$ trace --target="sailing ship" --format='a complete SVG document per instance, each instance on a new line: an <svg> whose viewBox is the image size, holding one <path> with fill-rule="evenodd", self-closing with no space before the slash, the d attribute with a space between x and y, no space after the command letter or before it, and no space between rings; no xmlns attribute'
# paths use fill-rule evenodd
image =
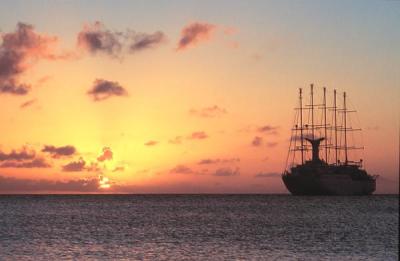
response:
<svg viewBox="0 0 400 261"><path fill-rule="evenodd" d="M346 92L343 93L342 106L341 108L337 106L337 91L333 90L333 99L332 106L327 106L327 89L323 87L322 103L315 104L315 96L313 83L311 84L309 104L303 105L303 97L302 88L299 89L299 107L295 109L295 120L293 125L285 171L282 175L282 179L287 189L294 195L370 195L376 190L376 175L369 175L363 167L363 160L354 161L350 159L350 152L364 149L353 144L349 144L349 133L353 134L361 129L352 128L348 122L349 114L356 111L347 109L347 101Z"/></svg>

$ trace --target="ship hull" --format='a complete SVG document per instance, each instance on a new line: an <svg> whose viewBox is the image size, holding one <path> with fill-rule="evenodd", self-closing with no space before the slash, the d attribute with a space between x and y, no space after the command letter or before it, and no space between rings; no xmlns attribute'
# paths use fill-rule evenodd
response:
<svg viewBox="0 0 400 261"><path fill-rule="evenodd" d="M283 181L287 189L294 195L371 195L375 190L376 186L376 182L374 179L362 180L353 180L350 176L346 175L320 175L316 176L312 175L286 175L288 174L282 176Z"/></svg>

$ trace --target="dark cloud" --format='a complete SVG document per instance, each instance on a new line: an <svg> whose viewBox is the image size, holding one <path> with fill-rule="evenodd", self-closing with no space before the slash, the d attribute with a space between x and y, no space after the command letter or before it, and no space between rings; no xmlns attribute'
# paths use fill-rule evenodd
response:
<svg viewBox="0 0 400 261"><path fill-rule="evenodd" d="M119 83L101 79L96 79L93 84L92 88L86 93L91 96L92 96L95 101L99 101L107 99L113 96L127 96L127 92Z"/></svg>
<svg viewBox="0 0 400 261"><path fill-rule="evenodd" d="M62 181L40 180L22 179L16 179L18 178L0 176L0 193L24 193L47 192L95 192L99 191L99 181L97 178L85 179L72 180Z"/></svg>
<svg viewBox="0 0 400 261"><path fill-rule="evenodd" d="M199 165L213 164L224 163L231 163L240 162L240 159L238 158L232 158L222 159L216 158L218 159L204 159L198 162Z"/></svg>
<svg viewBox="0 0 400 261"><path fill-rule="evenodd" d="M93 54L99 53L103 52L113 57L117 57L122 49L122 42L124 36L122 32L112 31L106 29L104 25L100 22L96 21L95 23L91 24L85 25L82 31L78 33L78 45Z"/></svg>
<svg viewBox="0 0 400 261"><path fill-rule="evenodd" d="M31 87L30 85L26 84L17 84L14 79L11 79L11 80L3 82L2 83L0 79L0 93L4 93L20 96L25 95L30 91Z"/></svg>
<svg viewBox="0 0 400 261"><path fill-rule="evenodd" d="M108 160L112 160L113 158L113 153L109 147L104 147L103 149L103 153L96 159L101 162Z"/></svg>
<svg viewBox="0 0 400 261"><path fill-rule="evenodd" d="M53 50L55 45L58 41L57 37L52 37L44 34L40 34L35 31L33 26L25 23L18 23L15 31L10 33L0 34L0 37L2 41L0 47L0 94L25 95L30 91L31 87L29 84L19 82L19 79L22 74L32 67L34 63L41 59L46 59L51 60L65 58L60 55L56 55Z"/></svg>
<svg viewBox="0 0 400 261"><path fill-rule="evenodd" d="M253 177L258 178L272 178L281 177L281 174L277 173L267 173L261 172L259 173L258 173Z"/></svg>
<svg viewBox="0 0 400 261"><path fill-rule="evenodd" d="M31 160L35 158L35 152L33 151L28 151L28 150L24 148L20 151L13 150L9 153L7 153L0 151L0 161L18 161Z"/></svg>
<svg viewBox="0 0 400 261"><path fill-rule="evenodd" d="M190 135L186 138L188 139L193 140L200 140L208 138L208 135L203 131L197 131L199 132L194 132Z"/></svg>
<svg viewBox="0 0 400 261"><path fill-rule="evenodd" d="M174 138L169 140L168 142L172 144L181 144L183 139L183 137L181 136L177 136Z"/></svg>
<svg viewBox="0 0 400 261"><path fill-rule="evenodd" d="M143 144L146 146L154 146L158 144L160 142L157 141L151 140Z"/></svg>
<svg viewBox="0 0 400 261"><path fill-rule="evenodd" d="M52 166L46 162L43 158L36 158L32 160L20 161L9 161L3 162L0 166L0 168L48 168Z"/></svg>
<svg viewBox="0 0 400 261"><path fill-rule="evenodd" d="M78 172L86 170L85 168L86 162L82 159L77 160L79 161L74 161L67 164L63 166L62 165L62 170L66 172Z"/></svg>
<svg viewBox="0 0 400 261"><path fill-rule="evenodd" d="M172 170L171 168L170 173L181 174L192 174L195 172L192 169L184 165L179 165L175 166Z"/></svg>
<svg viewBox="0 0 400 261"><path fill-rule="evenodd" d="M166 37L163 32L159 31L156 32L152 34L143 33L139 33L133 37L133 43L131 43L129 48L131 52L140 51L145 49L149 49L153 48L162 43L166 41Z"/></svg>
<svg viewBox="0 0 400 261"><path fill-rule="evenodd" d="M191 109L189 112L191 115L205 118L209 118L218 117L223 115L227 113L226 109L220 107L216 105L199 109Z"/></svg>
<svg viewBox="0 0 400 261"><path fill-rule="evenodd" d="M22 109L28 107L32 105L36 102L36 99L32 99L30 100L29 100L21 104L20 107Z"/></svg>
<svg viewBox="0 0 400 261"><path fill-rule="evenodd" d="M189 47L208 40L210 39L216 27L217 26L212 24L206 23L195 22L190 24L189 24L182 29L181 33L181 37L179 41L177 46L177 50L183 50Z"/></svg>
<svg viewBox="0 0 400 261"><path fill-rule="evenodd" d="M218 168L213 175L215 176L224 177L231 176L235 176L240 175L240 173L239 168L234 169L228 168Z"/></svg>
<svg viewBox="0 0 400 261"><path fill-rule="evenodd" d="M42 150L42 152L46 152L51 154L52 156L52 157L56 158L64 156L70 156L76 153L76 150L74 146L69 145L65 146L57 147L50 145L46 145Z"/></svg>
<svg viewBox="0 0 400 261"><path fill-rule="evenodd" d="M105 25L98 21L97 21L92 24L87 24L78 34L78 46L93 54L100 53L104 53L114 58L119 58L124 50L124 49L128 49L131 53L153 48L166 41L166 37L162 31L158 31L151 34L145 33L138 33L131 30L128 30L124 32L118 31L113 31L106 28Z"/></svg>
<svg viewBox="0 0 400 261"><path fill-rule="evenodd" d="M251 141L252 146L258 147L262 146L263 142L263 138L259 136L255 136L252 141L252 143Z"/></svg>

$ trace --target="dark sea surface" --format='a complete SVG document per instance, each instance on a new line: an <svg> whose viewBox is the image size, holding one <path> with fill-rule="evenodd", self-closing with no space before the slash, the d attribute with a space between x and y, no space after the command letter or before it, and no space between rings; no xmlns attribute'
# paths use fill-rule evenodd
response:
<svg viewBox="0 0 400 261"><path fill-rule="evenodd" d="M399 199L398 195L390 196L341 197L306 197L283 195L90 195L65 196L0 196L0 260L134 260L398 260L399 240Z"/></svg>

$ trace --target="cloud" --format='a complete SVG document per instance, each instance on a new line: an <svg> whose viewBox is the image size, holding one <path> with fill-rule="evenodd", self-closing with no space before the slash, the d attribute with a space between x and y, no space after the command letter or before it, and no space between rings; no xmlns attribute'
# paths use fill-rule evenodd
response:
<svg viewBox="0 0 400 261"><path fill-rule="evenodd" d="M181 136L176 136L176 137L169 140L168 142L171 144L181 144L183 139L183 137Z"/></svg>
<svg viewBox="0 0 400 261"><path fill-rule="evenodd" d="M96 79L93 84L92 88L87 92L87 94L93 97L94 101L99 101L107 99L111 97L112 96L128 96L127 92L119 83L101 79Z"/></svg>
<svg viewBox="0 0 400 261"><path fill-rule="evenodd" d="M263 144L263 138L259 136L255 136L252 141L252 143L251 141L252 146L259 147Z"/></svg>
<svg viewBox="0 0 400 261"><path fill-rule="evenodd" d="M258 178L272 178L281 177L281 174L277 173L267 173L261 172L259 173L258 173L253 177Z"/></svg>
<svg viewBox="0 0 400 261"><path fill-rule="evenodd" d="M0 176L0 193L21 193L44 192L95 192L99 191L99 180L96 178L84 179L61 181L43 180L21 179L16 179L18 178Z"/></svg>
<svg viewBox="0 0 400 261"><path fill-rule="evenodd" d="M199 132L194 132L188 136L187 135L187 139L194 140L200 140L208 138L208 135L203 131L197 131Z"/></svg>
<svg viewBox="0 0 400 261"><path fill-rule="evenodd" d="M158 144L160 142L157 141L151 140L143 144L146 146L154 146Z"/></svg>
<svg viewBox="0 0 400 261"><path fill-rule="evenodd" d="M58 42L57 37L49 36L45 34L40 34L35 31L32 25L19 22L15 31L10 33L0 34L0 37L2 41L0 47L0 94L25 95L31 90L30 84L22 83L19 82L19 78L39 60L42 59L52 60L59 59L64 59L65 55L58 55L54 53L54 48Z"/></svg>
<svg viewBox="0 0 400 261"><path fill-rule="evenodd" d="M78 34L78 46L84 49L93 54L100 53L105 53L113 57L117 57L121 51L122 47L123 33L121 32L111 31L105 28L105 26L101 22L97 21L92 24L85 25L83 29Z"/></svg>
<svg viewBox="0 0 400 261"><path fill-rule="evenodd" d="M24 161L20 162L21 161L9 161L3 162L0 166L0 168L48 168L52 166L46 162L43 158L36 158L36 159Z"/></svg>
<svg viewBox="0 0 400 261"><path fill-rule="evenodd" d="M226 109L220 107L216 105L199 109L191 109L189 112L191 115L206 118L210 118L219 117L227 113Z"/></svg>
<svg viewBox="0 0 400 261"><path fill-rule="evenodd" d="M35 152L33 151L28 151L28 150L24 148L20 151L13 150L9 153L7 153L0 151L0 161L18 161L31 160L35 158Z"/></svg>
<svg viewBox="0 0 400 261"><path fill-rule="evenodd" d="M220 161L220 159L205 159L201 160L197 163L200 165L215 164L219 163Z"/></svg>
<svg viewBox="0 0 400 261"><path fill-rule="evenodd" d="M278 143L276 142L267 142L266 145L268 147L273 147L277 146Z"/></svg>
<svg viewBox="0 0 400 261"><path fill-rule="evenodd" d="M77 172L84 171L86 163L82 158L77 161L73 161L63 166L62 165L62 170L66 172Z"/></svg>
<svg viewBox="0 0 400 261"><path fill-rule="evenodd" d="M195 172L192 169L184 165L179 165L175 166L172 170L171 168L170 173L181 174L192 174Z"/></svg>
<svg viewBox="0 0 400 261"><path fill-rule="evenodd" d="M121 166L119 166L115 167L112 171L113 172L121 172L125 170L125 167Z"/></svg>
<svg viewBox="0 0 400 261"><path fill-rule="evenodd" d="M163 32L159 31L156 32L152 34L142 33L137 34L133 37L134 41L130 44L129 48L131 52L134 52L153 48L162 43L166 41L166 37Z"/></svg>
<svg viewBox="0 0 400 261"><path fill-rule="evenodd" d="M266 126L262 126L258 128L258 132L260 132L268 134L277 134L278 127L276 127L269 125L264 125Z"/></svg>
<svg viewBox="0 0 400 261"><path fill-rule="evenodd" d="M112 160L113 158L113 153L109 147L104 147L103 149L103 153L96 159L101 162L108 160Z"/></svg>
<svg viewBox="0 0 400 261"><path fill-rule="evenodd" d="M199 165L216 164L221 163L231 163L240 162L240 159L238 158L232 158L222 159L216 158L218 159L204 159L198 162Z"/></svg>
<svg viewBox="0 0 400 261"><path fill-rule="evenodd" d="M58 158L64 156L70 156L76 153L76 148L73 146L69 145L58 147L57 147L50 145L46 145L42 150L42 152L46 152L52 155L53 158Z"/></svg>
<svg viewBox="0 0 400 261"><path fill-rule="evenodd" d="M240 173L239 168L234 169L228 168L218 168L213 175L216 176L220 177L235 176L240 175Z"/></svg>
<svg viewBox="0 0 400 261"><path fill-rule="evenodd" d="M86 24L78 34L77 41L80 48L92 54L103 53L108 55L113 58L120 58L123 51L127 49L131 53L153 48L165 42L166 38L165 34L161 31L157 31L151 34L136 32L132 30L126 30L125 32L119 31L108 30L103 23L97 21L92 24Z"/></svg>
<svg viewBox="0 0 400 261"><path fill-rule="evenodd" d="M30 100L29 100L25 102L20 105L20 108L23 109L32 105L36 102L36 99L32 99Z"/></svg>
<svg viewBox="0 0 400 261"><path fill-rule="evenodd" d="M184 27L181 32L181 36L176 49L178 51L184 50L190 47L194 46L199 43L204 42L210 39L211 39L212 35L216 28L216 25L207 23L195 22L190 24L189 24Z"/></svg>

